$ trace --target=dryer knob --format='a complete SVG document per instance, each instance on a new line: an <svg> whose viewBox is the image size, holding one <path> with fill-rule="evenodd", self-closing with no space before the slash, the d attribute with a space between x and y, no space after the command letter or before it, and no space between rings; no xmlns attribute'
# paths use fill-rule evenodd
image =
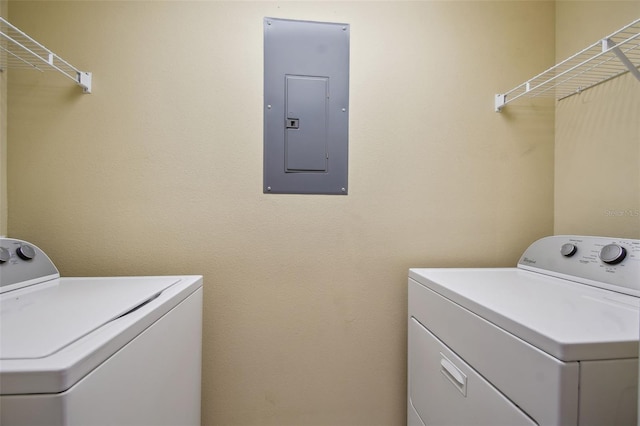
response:
<svg viewBox="0 0 640 426"><path fill-rule="evenodd" d="M30 260L34 258L36 254L34 249L30 246L25 244L26 245L21 245L16 251L17 254L21 259L26 260Z"/></svg>
<svg viewBox="0 0 640 426"><path fill-rule="evenodd" d="M610 244L603 247L600 252L599 256L602 261L608 264L616 264L621 262L625 258L627 253L625 248L617 244Z"/></svg>
<svg viewBox="0 0 640 426"><path fill-rule="evenodd" d="M10 253L9 250L3 247L0 247L0 264L9 261L10 257Z"/></svg>
<svg viewBox="0 0 640 426"><path fill-rule="evenodd" d="M560 251L562 255L566 257L570 257L574 255L577 251L577 247L575 244L569 243L565 243L567 244L563 244Z"/></svg>

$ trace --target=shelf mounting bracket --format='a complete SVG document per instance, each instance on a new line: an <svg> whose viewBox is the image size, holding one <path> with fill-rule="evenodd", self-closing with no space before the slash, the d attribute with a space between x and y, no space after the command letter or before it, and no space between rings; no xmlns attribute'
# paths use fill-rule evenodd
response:
<svg viewBox="0 0 640 426"><path fill-rule="evenodd" d="M633 64L629 59L619 48L614 41L608 38L602 39L602 49L604 53L608 50L611 50L636 78L640 82L640 71Z"/></svg>

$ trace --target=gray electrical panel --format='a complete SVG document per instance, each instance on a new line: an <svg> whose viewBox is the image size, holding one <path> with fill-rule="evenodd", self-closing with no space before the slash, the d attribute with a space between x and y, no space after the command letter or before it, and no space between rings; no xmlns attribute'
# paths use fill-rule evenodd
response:
<svg viewBox="0 0 640 426"><path fill-rule="evenodd" d="M314 194L348 194L348 188L349 24L342 24L264 18L264 170L263 189L265 193Z"/></svg>

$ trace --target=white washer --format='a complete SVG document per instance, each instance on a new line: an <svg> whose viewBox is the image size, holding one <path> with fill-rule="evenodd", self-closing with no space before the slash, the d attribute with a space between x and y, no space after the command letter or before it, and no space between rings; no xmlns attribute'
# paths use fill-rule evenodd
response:
<svg viewBox="0 0 640 426"><path fill-rule="evenodd" d="M3 426L34 425L60 426L93 425L200 425L201 389L202 276L115 277L95 278L61 278L57 269L44 252L34 245L21 240L2 238L0 245L0 422Z"/></svg>
<svg viewBox="0 0 640 426"><path fill-rule="evenodd" d="M638 357L640 290L640 240L581 236L552 236L534 242L521 257L516 268L428 268L410 269L408 284L408 424L412 426L435 425L636 425L638 398Z"/></svg>

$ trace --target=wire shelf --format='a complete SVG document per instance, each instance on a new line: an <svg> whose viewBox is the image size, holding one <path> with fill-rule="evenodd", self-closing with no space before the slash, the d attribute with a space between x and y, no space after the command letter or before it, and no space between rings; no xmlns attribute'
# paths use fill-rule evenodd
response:
<svg viewBox="0 0 640 426"><path fill-rule="evenodd" d="M578 93L628 72L631 72L640 82L640 18L610 35L596 42L574 55L503 94L497 94L495 98L495 109L498 113L505 105L523 96L532 97L553 97L560 100Z"/></svg>
<svg viewBox="0 0 640 426"><path fill-rule="evenodd" d="M23 68L41 71L57 71L72 80L83 88L84 93L91 93L91 73L79 70L35 40L11 24L5 19L0 16L0 69L15 68Z"/></svg>

